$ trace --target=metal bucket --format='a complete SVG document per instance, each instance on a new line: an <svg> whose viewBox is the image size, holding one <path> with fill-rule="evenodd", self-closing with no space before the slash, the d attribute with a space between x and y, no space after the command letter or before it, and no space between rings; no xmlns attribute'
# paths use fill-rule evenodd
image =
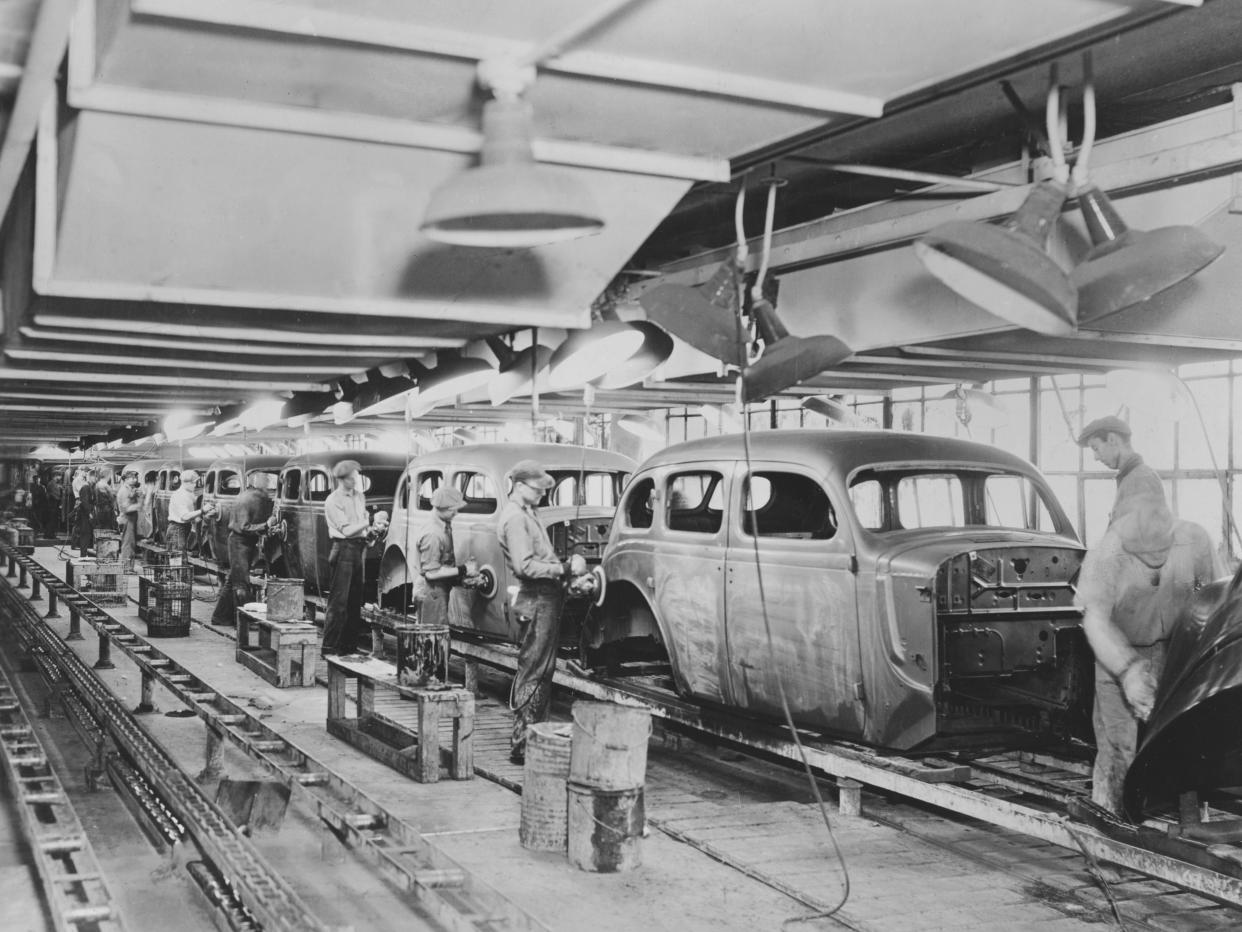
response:
<svg viewBox="0 0 1242 932"><path fill-rule="evenodd" d="M569 725L544 722L529 726L525 755L519 835L521 846L534 850L565 851L567 835L567 779L569 772L571 729Z"/></svg>
<svg viewBox="0 0 1242 932"><path fill-rule="evenodd" d="M265 599L268 620L280 622L303 619L305 598L303 580L299 579L270 577L266 580Z"/></svg>
<svg viewBox="0 0 1242 932"><path fill-rule="evenodd" d="M644 786L648 743L651 733L650 711L646 706L606 702L579 700L574 703L572 711L573 729L570 780L576 783L603 790L631 790Z"/></svg>
<svg viewBox="0 0 1242 932"><path fill-rule="evenodd" d="M605 873L629 871L641 865L641 839L645 826L643 789L605 790L569 782L567 786L567 853L569 861L582 870Z"/></svg>
<svg viewBox="0 0 1242 932"><path fill-rule="evenodd" d="M450 645L449 625L427 625L415 623L398 632L397 660L399 681L403 685L419 688L426 687L434 688L448 685Z"/></svg>
<svg viewBox="0 0 1242 932"><path fill-rule="evenodd" d="M119 560L121 542L120 537L116 532L100 530L96 529L94 533L94 544L96 559L101 563L113 563Z"/></svg>

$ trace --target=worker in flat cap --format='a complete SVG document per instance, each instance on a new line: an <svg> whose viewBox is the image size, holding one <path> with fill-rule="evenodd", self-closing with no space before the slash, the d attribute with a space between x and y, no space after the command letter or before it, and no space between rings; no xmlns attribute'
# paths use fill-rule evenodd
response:
<svg viewBox="0 0 1242 932"><path fill-rule="evenodd" d="M1198 589L1214 580L1223 570L1206 531L1192 522L1177 520L1168 507L1160 478L1130 447L1128 424L1112 416L1090 422L1078 438L1080 445L1091 448L1098 461L1118 471L1118 490L1109 524L1100 542L1088 550L1077 581L1076 600L1083 610L1083 628L1096 660L1093 720L1097 751L1093 772L1092 802L1121 817L1124 778L1136 754L1140 726L1151 714L1170 639L1181 612Z"/></svg>
<svg viewBox="0 0 1242 932"><path fill-rule="evenodd" d="M325 502L325 514L331 546L329 558L329 588L325 617L322 650L323 655L350 655L358 653L362 645L364 630L361 611L362 606L364 557L366 546L387 528L382 524L374 524L368 512L360 475L361 467L357 460L347 459L336 463L332 470L337 485Z"/></svg>
<svg viewBox="0 0 1242 932"><path fill-rule="evenodd" d="M536 510L536 506L556 481L534 460L522 460L510 470L511 493L498 518L498 536L509 572L519 585L512 611L519 626L519 650L517 671L511 688L510 704L516 715L512 734L510 759L515 763L523 763L529 725L546 720L550 706L551 684L560 637L560 624L566 584L573 577L586 572L585 559L575 554L568 563L560 561Z"/></svg>
<svg viewBox="0 0 1242 932"><path fill-rule="evenodd" d="M229 570L227 579L220 589L210 624L221 626L232 626L236 624L236 610L253 600L254 592L250 582L250 571L259 552L263 536L279 522L273 513L274 504L270 493L271 477L267 474L255 469L248 475L248 486L228 508L226 513L228 530L227 547Z"/></svg>
<svg viewBox="0 0 1242 932"><path fill-rule="evenodd" d="M449 621L449 602L451 589L465 580L468 567L457 564L452 522L465 504L464 496L457 488L442 486L433 492L430 502L434 513L418 537L415 548L417 554L419 577L415 582L415 594L418 604L418 620L424 624L447 625Z"/></svg>
<svg viewBox="0 0 1242 932"><path fill-rule="evenodd" d="M136 469L128 467L122 472L122 482L116 494L117 522L121 531L120 560L125 572L132 573L137 539L138 516L141 505L141 494L139 490L139 476Z"/></svg>
<svg viewBox="0 0 1242 932"><path fill-rule="evenodd" d="M194 469L184 469L179 476L179 485L170 497L168 512L168 520L165 536L165 544L168 549L183 553L187 550L191 526L196 519L211 514L211 508L199 506L199 496L200 476Z"/></svg>

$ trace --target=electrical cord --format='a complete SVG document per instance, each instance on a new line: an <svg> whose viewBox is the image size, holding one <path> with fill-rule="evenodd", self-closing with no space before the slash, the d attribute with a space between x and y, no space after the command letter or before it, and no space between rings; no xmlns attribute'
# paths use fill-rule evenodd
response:
<svg viewBox="0 0 1242 932"><path fill-rule="evenodd" d="M843 887L840 901L830 908L807 916L791 917L782 922L782 927L828 918L841 910L849 899L851 888L848 867L834 832L830 816L794 721L777 661L775 645L766 599L759 542L758 514L751 509L751 537L759 598L770 665L773 671L785 723L797 749L813 796L818 807L836 858L841 868ZM743 515L749 504L752 463L749 416L743 415L742 434L746 468L742 499ZM746 249L742 220L745 192L744 183L738 196L735 218L737 229L739 267L744 265ZM769 188L765 227L763 269L765 275L774 212L775 186ZM743 301L739 300L739 313L735 320L739 346L747 336L741 317ZM741 367L738 377L738 397L745 397L745 368ZM760 300L763 281L761 276L756 280L752 295Z"/></svg>

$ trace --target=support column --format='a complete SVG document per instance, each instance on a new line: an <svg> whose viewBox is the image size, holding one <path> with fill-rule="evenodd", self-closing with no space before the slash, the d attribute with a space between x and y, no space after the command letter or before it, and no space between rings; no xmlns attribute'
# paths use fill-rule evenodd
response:
<svg viewBox="0 0 1242 932"><path fill-rule="evenodd" d="M141 696L139 705L133 710L133 714L150 714L158 711L154 705L153 700L153 692L155 681L154 677L150 672L143 670L141 674Z"/></svg>
<svg viewBox="0 0 1242 932"><path fill-rule="evenodd" d="M71 602L66 602L70 617L70 629L65 639L67 641L79 641L84 639L80 627L81 621L80 612L77 606Z"/></svg>
<svg viewBox="0 0 1242 932"><path fill-rule="evenodd" d="M27 569L24 563L18 563L19 577L15 588L22 589L27 587Z"/></svg>
<svg viewBox="0 0 1242 932"><path fill-rule="evenodd" d="M839 778L837 782L839 791L839 815L844 816L858 816L862 815L861 798L862 783L846 778Z"/></svg>
<svg viewBox="0 0 1242 932"><path fill-rule="evenodd" d="M39 577L32 572L30 579L31 589L30 597L32 601L41 597L40 582Z"/></svg>
<svg viewBox="0 0 1242 932"><path fill-rule="evenodd" d="M15 554L9 552L8 557L8 567L6 576L10 578L14 577L17 563Z"/></svg>
<svg viewBox="0 0 1242 932"><path fill-rule="evenodd" d="M115 665L112 660L110 654L111 638L106 632L100 631L98 636L99 644L99 656L92 668L99 670L105 670L114 669Z"/></svg>
<svg viewBox="0 0 1242 932"><path fill-rule="evenodd" d="M47 589L48 605L48 610L44 617L46 619L56 619L62 617L57 610L57 595L55 590L50 587Z"/></svg>
<svg viewBox="0 0 1242 932"><path fill-rule="evenodd" d="M218 780L223 774L223 746L224 738L212 726L206 725L205 761L204 768L196 777L196 783L205 784Z"/></svg>

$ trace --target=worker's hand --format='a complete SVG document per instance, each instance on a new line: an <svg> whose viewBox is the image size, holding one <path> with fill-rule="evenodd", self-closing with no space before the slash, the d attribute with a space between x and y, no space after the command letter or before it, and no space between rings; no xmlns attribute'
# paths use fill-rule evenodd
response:
<svg viewBox="0 0 1242 932"><path fill-rule="evenodd" d="M1145 721L1149 718L1153 709L1157 686L1157 681L1149 661L1141 659L1132 663L1123 671L1120 683L1125 699L1138 719Z"/></svg>
<svg viewBox="0 0 1242 932"><path fill-rule="evenodd" d="M273 528L279 525L280 520L277 516L273 515L268 518L266 523L268 528Z"/></svg>
<svg viewBox="0 0 1242 932"><path fill-rule="evenodd" d="M569 564L571 577L581 576L587 572L587 565L584 557L580 554L575 553L570 557Z"/></svg>

